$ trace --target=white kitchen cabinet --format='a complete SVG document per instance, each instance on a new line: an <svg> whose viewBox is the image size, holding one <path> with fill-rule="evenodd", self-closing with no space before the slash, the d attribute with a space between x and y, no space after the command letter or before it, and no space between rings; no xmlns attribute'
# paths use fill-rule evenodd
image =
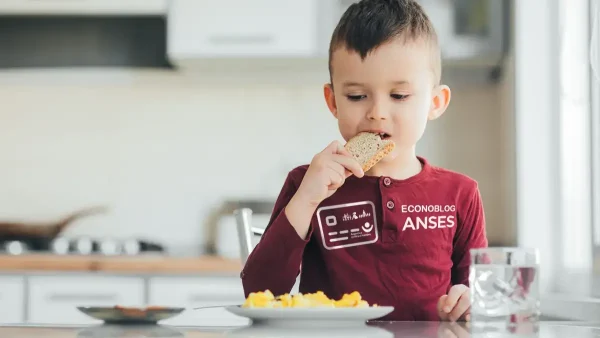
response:
<svg viewBox="0 0 600 338"><path fill-rule="evenodd" d="M28 322L34 323L57 324L83 324L100 323L100 321L94 320L77 310L77 306L112 306L117 305L144 306L144 282L142 278L129 277L89 276L40 276L30 277L28 313Z"/></svg>
<svg viewBox="0 0 600 338"><path fill-rule="evenodd" d="M158 277L150 279L149 288L149 305L158 305L184 307L189 308L185 312L176 317L161 322L161 324L170 325L196 326L200 325L217 326L244 325L249 324L249 320L230 313L223 308L216 308L197 310L192 310L191 308L203 306L226 305L238 305L244 303L244 294L240 277L226 277L208 276L206 277L192 277L188 278L178 277Z"/></svg>
<svg viewBox="0 0 600 338"><path fill-rule="evenodd" d="M305 57L314 55L318 47L318 22L319 0L176 0L171 3L168 14L168 56L178 59L189 57L231 57L278 56Z"/></svg>
<svg viewBox="0 0 600 338"><path fill-rule="evenodd" d="M5 324L9 324L22 323L24 319L24 280L22 277L4 276L0 276L0 323Z"/></svg>
<svg viewBox="0 0 600 338"><path fill-rule="evenodd" d="M82 1L62 0L42 1L20 0L0 0L0 14L19 15L65 15L69 14L74 15L124 15L128 14L139 15L161 15L165 13L168 4L168 0L88 0Z"/></svg>

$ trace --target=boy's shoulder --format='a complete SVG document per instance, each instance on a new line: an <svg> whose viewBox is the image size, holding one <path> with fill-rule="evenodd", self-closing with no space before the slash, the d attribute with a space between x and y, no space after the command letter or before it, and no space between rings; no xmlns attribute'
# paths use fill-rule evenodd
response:
<svg viewBox="0 0 600 338"><path fill-rule="evenodd" d="M290 180L297 185L301 184L300 183L303 179L309 167L309 164L304 164L295 167L288 172L287 180Z"/></svg>
<svg viewBox="0 0 600 338"><path fill-rule="evenodd" d="M289 175L294 177L301 176L303 177L308 169L310 164L304 164L294 167L291 171L290 169Z"/></svg>
<svg viewBox="0 0 600 338"><path fill-rule="evenodd" d="M463 173L449 169L438 166L430 165L431 171L431 175L432 179L441 183L446 183L453 187L466 192L472 192L478 189L478 182L473 178Z"/></svg>

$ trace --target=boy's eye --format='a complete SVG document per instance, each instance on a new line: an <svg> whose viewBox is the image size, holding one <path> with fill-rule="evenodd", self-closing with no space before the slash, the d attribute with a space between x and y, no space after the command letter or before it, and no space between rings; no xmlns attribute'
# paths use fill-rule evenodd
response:
<svg viewBox="0 0 600 338"><path fill-rule="evenodd" d="M365 95L347 95L347 98L352 101L358 101L365 98L367 96Z"/></svg>
<svg viewBox="0 0 600 338"><path fill-rule="evenodd" d="M409 97L409 95L395 94L391 94L392 99L403 100Z"/></svg>

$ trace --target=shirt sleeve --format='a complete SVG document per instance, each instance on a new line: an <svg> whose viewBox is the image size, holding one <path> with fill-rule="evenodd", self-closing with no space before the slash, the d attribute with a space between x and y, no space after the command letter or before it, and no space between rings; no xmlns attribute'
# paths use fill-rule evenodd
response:
<svg viewBox="0 0 600 338"><path fill-rule="evenodd" d="M241 274L245 297L254 292L269 290L275 295L279 295L290 292L293 287L300 270L304 249L310 240L313 231L311 226L305 240L300 237L287 218L284 210L298 188L292 178L292 172L288 175L276 201L272 215L262 237L249 256Z"/></svg>
<svg viewBox="0 0 600 338"><path fill-rule="evenodd" d="M467 200L463 204L458 216L459 220L456 234L454 240L452 259L453 263L452 272L452 285L463 284L469 286L470 249L476 248L487 247L488 243L485 227L485 217L480 192L476 183L475 186L471 191Z"/></svg>

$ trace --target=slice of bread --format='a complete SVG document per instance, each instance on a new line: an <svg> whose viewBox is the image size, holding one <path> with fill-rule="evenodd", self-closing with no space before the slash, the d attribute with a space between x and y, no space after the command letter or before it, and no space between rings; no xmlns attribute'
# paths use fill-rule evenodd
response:
<svg viewBox="0 0 600 338"><path fill-rule="evenodd" d="M395 147L395 143L391 140L382 140L379 134L367 132L361 132L348 141L344 147L345 147L360 164L364 172L366 172L391 152Z"/></svg>

